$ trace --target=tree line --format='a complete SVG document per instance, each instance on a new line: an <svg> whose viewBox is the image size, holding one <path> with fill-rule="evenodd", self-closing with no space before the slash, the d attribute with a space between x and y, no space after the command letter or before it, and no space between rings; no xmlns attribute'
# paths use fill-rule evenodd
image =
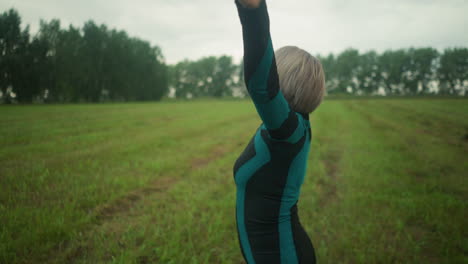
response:
<svg viewBox="0 0 468 264"><path fill-rule="evenodd" d="M5 101L15 99L20 102L31 102L35 100L42 100L48 102L95 102L111 100L117 101L132 100L158 100L168 92L168 73L161 49L137 38L129 37L126 32L108 29L105 25L98 25L92 21L87 21L81 29L70 25L68 29L62 29L59 20L41 21L38 33L31 38L28 27L21 29L21 19L18 13L12 9L0 15L0 91Z"/></svg>
<svg viewBox="0 0 468 264"><path fill-rule="evenodd" d="M70 25L67 29L62 28L59 20L41 21L38 32L33 36L29 33L29 27L21 28L21 18L17 11L12 9L0 14L0 100L4 102L83 102L159 100L165 96L179 98L216 97L242 97L247 95L243 79L242 63L237 65L231 56L207 57L196 60L185 60L174 65L166 65L161 48L138 38L130 37L127 33L88 21L80 28ZM373 51L362 53L355 49L348 49L337 55L318 56L325 69L328 93L364 95L413 95L432 94L467 95L468 85L468 48L463 47L446 49L442 52L429 47L391 50L380 53Z"/></svg>
<svg viewBox="0 0 468 264"><path fill-rule="evenodd" d="M327 86L329 93L344 93L373 95L377 94L386 95L420 95L427 94L462 95L468 95L468 48L446 48L443 53L439 53L435 48L414 48L394 50L388 50L380 54L373 51L360 54L357 49L348 49L337 55L319 56L327 77Z"/></svg>

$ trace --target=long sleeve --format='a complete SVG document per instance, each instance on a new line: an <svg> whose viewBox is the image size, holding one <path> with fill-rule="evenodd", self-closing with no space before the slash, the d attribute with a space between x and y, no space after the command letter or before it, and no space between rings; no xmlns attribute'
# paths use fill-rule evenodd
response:
<svg viewBox="0 0 468 264"><path fill-rule="evenodd" d="M271 137L278 140L290 140L295 133L301 120L295 112L291 110L287 102L279 88L279 80L274 52L270 32L270 25L266 2L267 1L263 0L258 8L252 9L243 7L238 0L235 0L242 26L244 50L244 72L246 85L249 93L261 118Z"/></svg>

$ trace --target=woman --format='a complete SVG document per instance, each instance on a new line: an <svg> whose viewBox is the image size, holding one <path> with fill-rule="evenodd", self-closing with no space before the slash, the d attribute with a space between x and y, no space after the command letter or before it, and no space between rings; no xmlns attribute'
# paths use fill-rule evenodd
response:
<svg viewBox="0 0 468 264"><path fill-rule="evenodd" d="M324 73L320 62L308 53L296 47L283 47L274 54L269 29L269 19L265 0L235 0L243 30L245 79L248 91L263 122L244 151L235 163L234 176L237 188L236 215L238 235L243 255L248 264L301 263L315 263L315 254L311 241L299 222L296 204L304 178L311 139L309 116L319 105L324 95Z"/></svg>

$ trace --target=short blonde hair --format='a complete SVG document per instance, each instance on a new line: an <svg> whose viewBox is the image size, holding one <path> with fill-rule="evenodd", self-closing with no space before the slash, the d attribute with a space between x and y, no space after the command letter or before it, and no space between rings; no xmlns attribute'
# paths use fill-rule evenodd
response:
<svg viewBox="0 0 468 264"><path fill-rule="evenodd" d="M291 46L287 46L281 48L275 52L276 61L279 78L280 88L283 94L290 106L294 111L306 114L313 112L320 104L325 94L325 74L322 66L319 60L307 52L297 47Z"/></svg>

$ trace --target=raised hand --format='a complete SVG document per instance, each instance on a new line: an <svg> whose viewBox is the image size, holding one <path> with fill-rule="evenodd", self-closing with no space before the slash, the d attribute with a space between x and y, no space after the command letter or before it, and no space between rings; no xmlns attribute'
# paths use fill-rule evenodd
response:
<svg viewBox="0 0 468 264"><path fill-rule="evenodd" d="M239 1L244 7L251 8L258 8L263 0L239 0Z"/></svg>

